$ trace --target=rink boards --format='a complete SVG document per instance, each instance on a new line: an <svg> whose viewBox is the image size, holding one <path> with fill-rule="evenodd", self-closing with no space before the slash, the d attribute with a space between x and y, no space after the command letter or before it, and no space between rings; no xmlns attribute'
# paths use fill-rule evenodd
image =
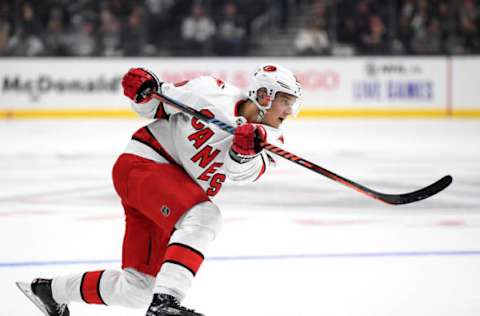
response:
<svg viewBox="0 0 480 316"><path fill-rule="evenodd" d="M480 57L434 57L410 58L404 57L378 58L374 57L354 58L264 58L125 58L121 59L93 58L61 58L9 58L0 60L0 119L23 118L136 118L122 92L120 82L122 75L132 67L143 67L153 70L163 80L171 82L183 81L201 75L210 75L231 83L243 89L247 89L252 69L263 63L279 63L293 70L303 86L303 107L299 117L308 118L331 117L432 117L457 117L480 118L480 94L475 85L480 75Z"/></svg>

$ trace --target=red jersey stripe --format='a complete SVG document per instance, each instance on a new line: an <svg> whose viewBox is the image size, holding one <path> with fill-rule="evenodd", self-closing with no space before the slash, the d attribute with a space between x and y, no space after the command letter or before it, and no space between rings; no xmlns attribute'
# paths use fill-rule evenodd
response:
<svg viewBox="0 0 480 316"><path fill-rule="evenodd" d="M84 301L89 304L101 304L106 305L102 298L100 294L100 280L104 270L99 271L87 272L83 275L80 288L81 296Z"/></svg>
<svg viewBox="0 0 480 316"><path fill-rule="evenodd" d="M266 169L266 163L263 157L264 156L260 156L262 159L262 168L259 173L257 177L254 181L256 181L265 173Z"/></svg>
<svg viewBox="0 0 480 316"><path fill-rule="evenodd" d="M132 137L132 139L136 140L150 147L154 150L160 155L173 164L176 164L175 160L174 160L157 140L153 135L149 129L146 126L136 131Z"/></svg>
<svg viewBox="0 0 480 316"><path fill-rule="evenodd" d="M192 272L193 275L195 275L200 267L205 257L198 251L186 245L178 243L173 243L168 246L164 259L164 262L174 263L183 266Z"/></svg>
<svg viewBox="0 0 480 316"><path fill-rule="evenodd" d="M160 103L157 108L156 113L154 117L156 119L160 119L168 117L164 109L163 103Z"/></svg>

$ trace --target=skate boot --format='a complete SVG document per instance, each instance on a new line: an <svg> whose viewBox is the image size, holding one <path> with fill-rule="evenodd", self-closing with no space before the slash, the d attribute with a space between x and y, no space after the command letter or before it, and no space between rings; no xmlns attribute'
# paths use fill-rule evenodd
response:
<svg viewBox="0 0 480 316"><path fill-rule="evenodd" d="M179 301L174 297L170 295L166 294L154 294L152 302L147 311L146 316L205 316L202 314L198 313L191 309L188 309L180 305Z"/></svg>
<svg viewBox="0 0 480 316"><path fill-rule="evenodd" d="M69 310L66 304L59 304L54 300L52 296L51 279L38 279L33 280L31 284L21 282L17 282L17 285L20 289L46 316L69 316Z"/></svg>

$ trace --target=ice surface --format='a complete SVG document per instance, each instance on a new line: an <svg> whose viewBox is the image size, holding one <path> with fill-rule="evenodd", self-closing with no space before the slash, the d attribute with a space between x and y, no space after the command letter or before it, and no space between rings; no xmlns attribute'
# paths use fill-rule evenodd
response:
<svg viewBox="0 0 480 316"><path fill-rule="evenodd" d="M226 185L217 200L225 219L223 231L211 248L185 303L209 316L280 315L296 316L325 315L365 315L478 316L480 310L480 121L446 120L302 120L287 122L285 148L330 170L379 191L391 193L409 192L429 184L446 174L452 174L454 182L447 190L425 201L403 206L387 206L278 157L278 168L252 186ZM41 315L15 286L14 281L88 270L119 267L123 229L122 209L111 185L111 166L133 132L147 122L140 120L0 121L0 237L1 315ZM144 315L144 310L71 304L72 315Z"/></svg>

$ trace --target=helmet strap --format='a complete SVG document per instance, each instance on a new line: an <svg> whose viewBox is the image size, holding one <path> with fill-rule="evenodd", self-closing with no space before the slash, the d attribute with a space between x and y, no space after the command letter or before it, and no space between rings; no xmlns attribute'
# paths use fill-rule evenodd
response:
<svg viewBox="0 0 480 316"><path fill-rule="evenodd" d="M264 117L267 111L271 108L272 104L270 103L273 101L269 101L269 104L266 106L262 106L258 101L254 104L256 104L258 110L257 117L257 122L259 123L263 122Z"/></svg>
<svg viewBox="0 0 480 316"><path fill-rule="evenodd" d="M265 114L266 110L260 109L262 108L257 107L258 109L258 111L256 120L259 124L260 123L263 121Z"/></svg>
<svg viewBox="0 0 480 316"><path fill-rule="evenodd" d="M267 92L266 88L262 88L254 92L254 95L256 95L255 99L251 99L256 106L258 110L257 113L256 122L259 123L263 122L263 121L266 111L271 108L272 104L272 100L273 101L271 96L267 94ZM266 106L261 104L263 100L264 100L268 101L267 102ZM262 94L263 95L258 95L258 94L261 89L264 90Z"/></svg>

